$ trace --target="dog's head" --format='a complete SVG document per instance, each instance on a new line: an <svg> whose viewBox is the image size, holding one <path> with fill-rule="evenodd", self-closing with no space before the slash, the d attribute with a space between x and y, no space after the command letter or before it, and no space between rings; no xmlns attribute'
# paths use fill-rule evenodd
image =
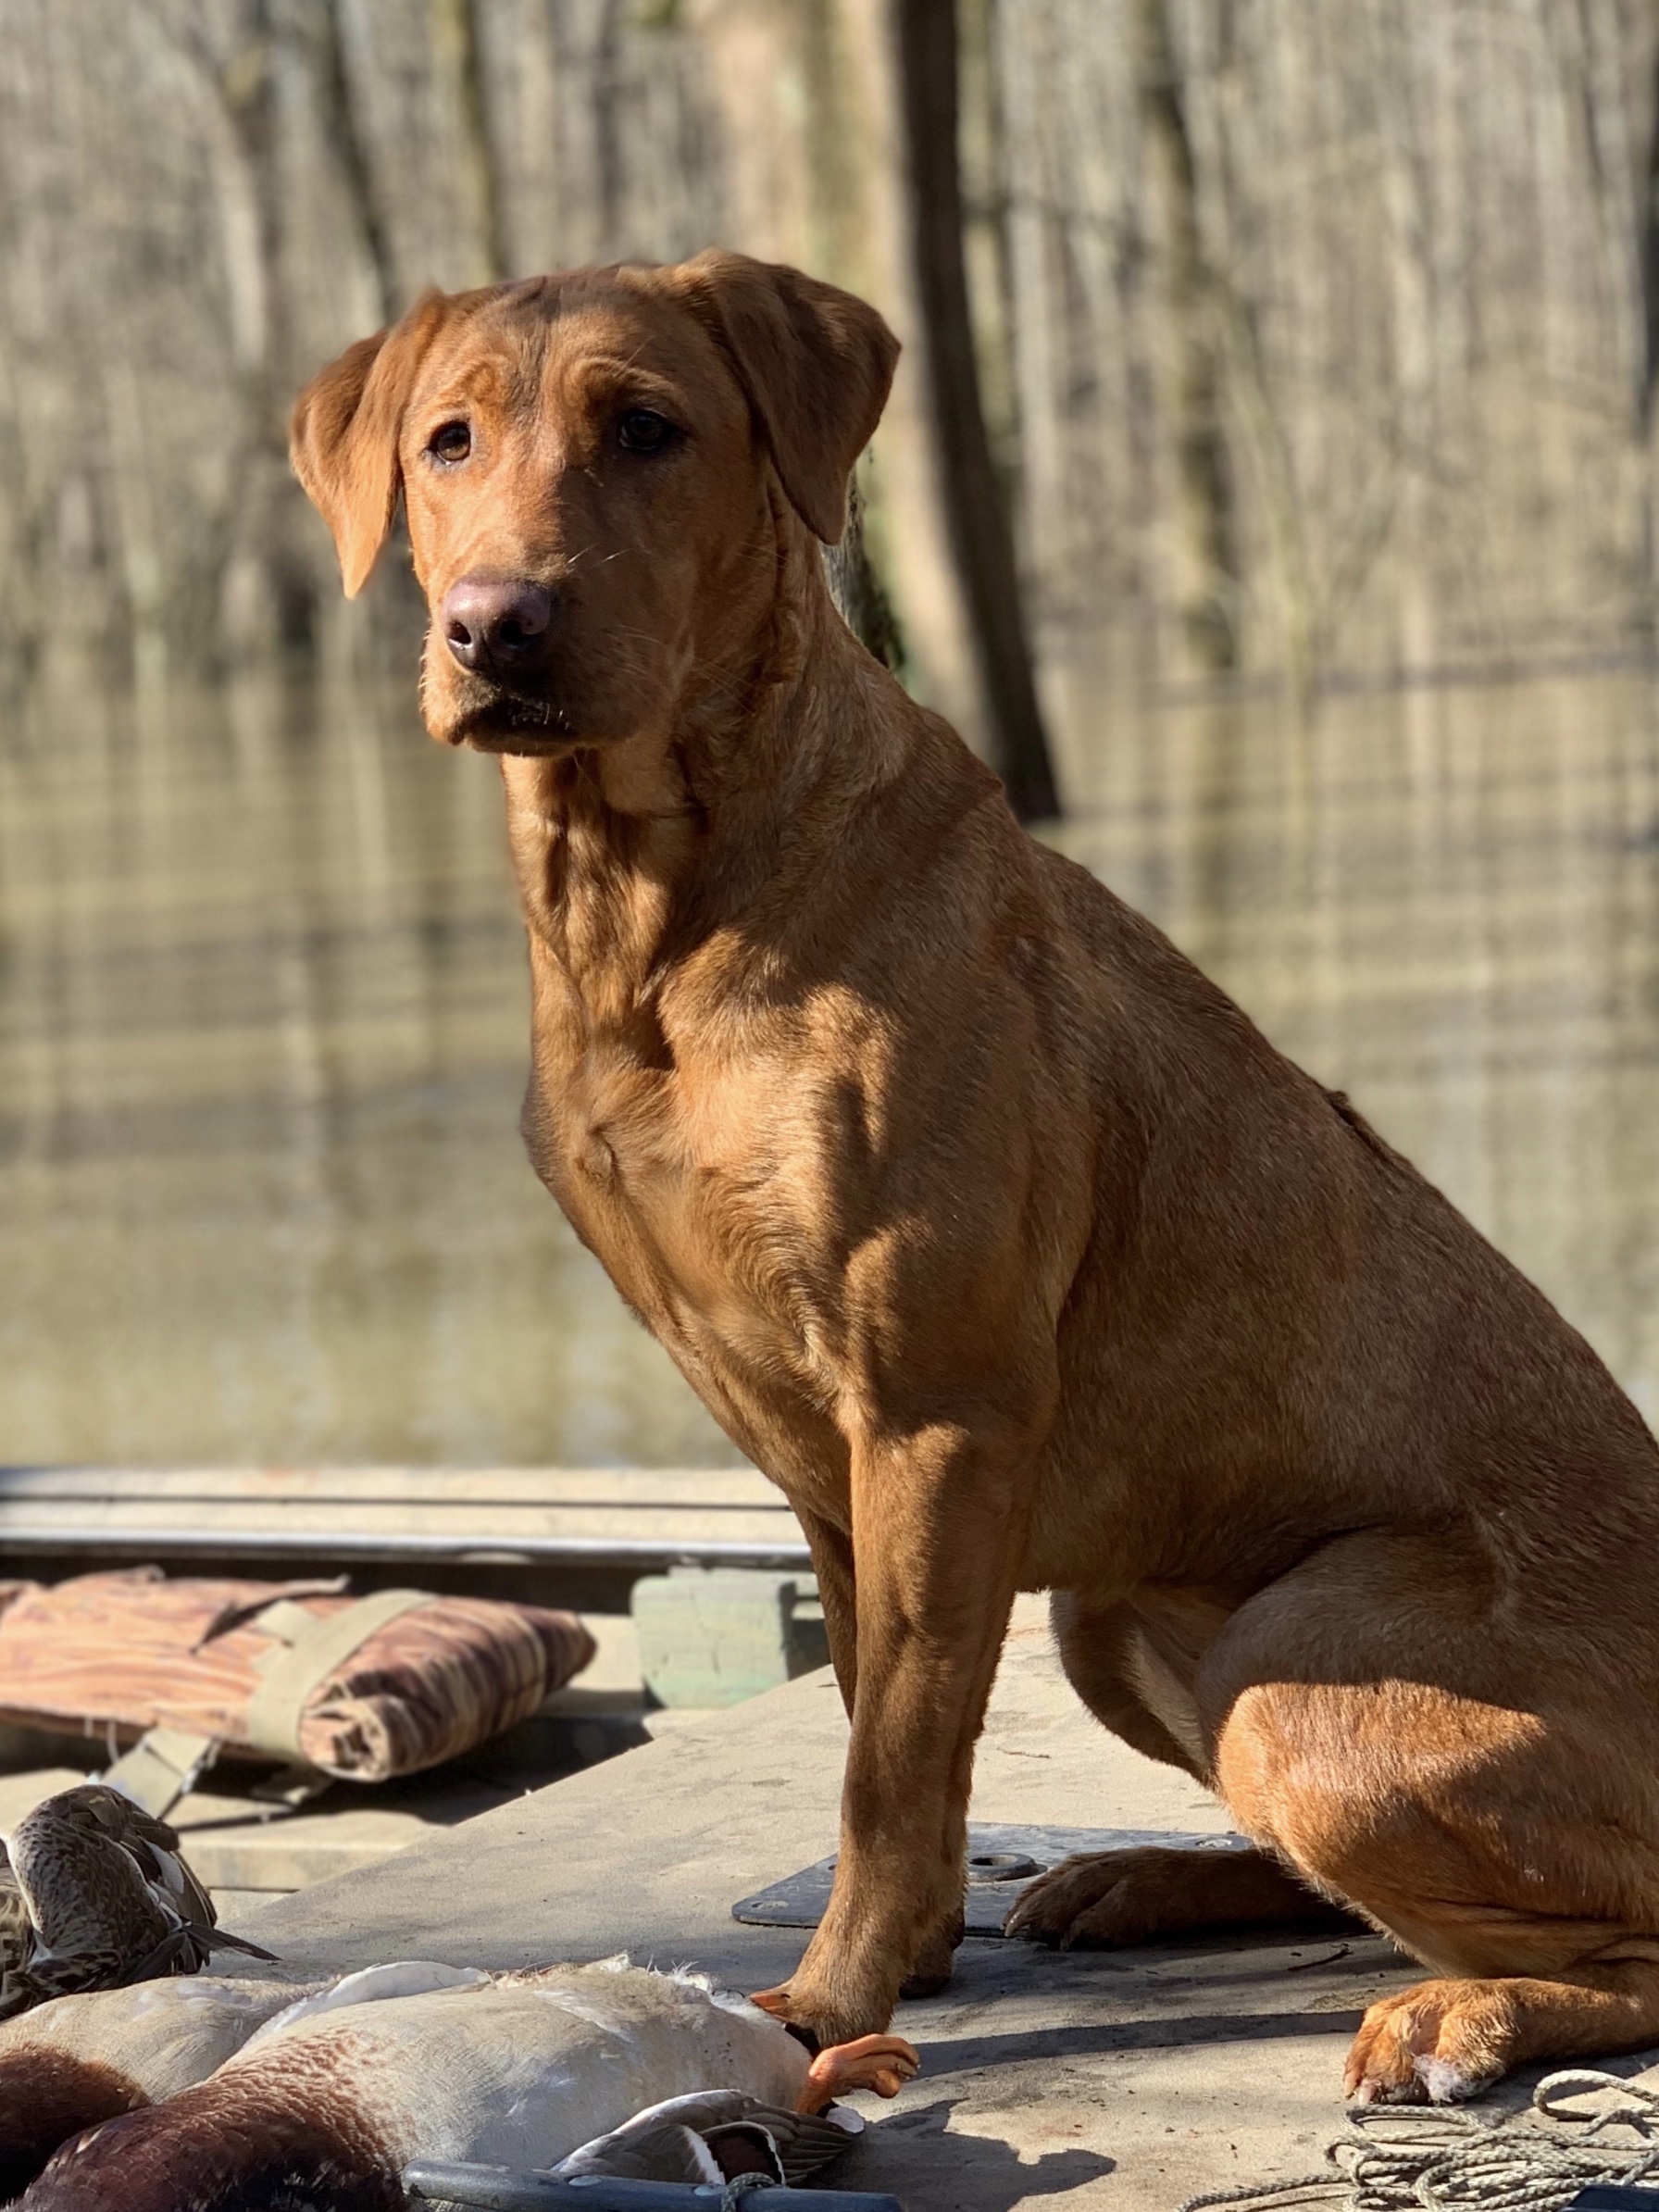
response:
<svg viewBox="0 0 1659 2212"><path fill-rule="evenodd" d="M680 266L585 270L455 295L426 294L395 327L357 344L313 380L295 406L292 449L296 472L334 533L348 596L367 581L403 494L416 569L431 611L422 696L433 736L497 752L549 753L617 743L670 721L691 685L734 684L778 584L777 512L789 509L826 543L842 536L849 474L882 411L898 348L881 318L857 298L789 269L712 251Z"/></svg>

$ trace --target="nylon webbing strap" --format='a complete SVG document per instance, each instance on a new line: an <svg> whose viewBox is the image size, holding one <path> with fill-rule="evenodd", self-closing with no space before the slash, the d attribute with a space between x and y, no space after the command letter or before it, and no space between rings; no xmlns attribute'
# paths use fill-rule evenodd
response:
<svg viewBox="0 0 1659 2212"><path fill-rule="evenodd" d="M260 1663L262 1679L247 1707L244 1740L253 1747L290 1760L301 1756L298 1730L305 1709L313 1693L343 1662L390 1622L430 1600L428 1593L389 1589L365 1597L338 1612L321 1618L287 1599L278 1601L249 1623L275 1638L273 1651Z"/></svg>
<svg viewBox="0 0 1659 2212"><path fill-rule="evenodd" d="M171 1807L193 1789L202 1771L212 1764L218 1745L215 1740L203 1734L160 1726L152 1728L106 1769L101 1779L157 1818L165 1818Z"/></svg>

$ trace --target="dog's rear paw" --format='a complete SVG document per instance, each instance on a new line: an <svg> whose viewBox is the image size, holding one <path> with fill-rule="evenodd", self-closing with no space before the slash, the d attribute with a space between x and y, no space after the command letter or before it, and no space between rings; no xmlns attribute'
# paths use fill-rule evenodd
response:
<svg viewBox="0 0 1659 2212"><path fill-rule="evenodd" d="M1074 1856L1066 1860L1031 1884L1014 1906L1004 1931L1061 1948L1128 1946L1204 1924L1211 1917L1203 1905L1214 1864L1209 1855L1176 1848L1151 1846Z"/></svg>
<svg viewBox="0 0 1659 2212"><path fill-rule="evenodd" d="M1514 1984L1501 1980L1444 1980L1426 1981L1379 2001L1368 2009L1348 2057L1343 2088L1350 2102L1360 2104L1448 2104L1472 2097L1501 2078L1516 2061L1517 2039Z"/></svg>
<svg viewBox="0 0 1659 2212"><path fill-rule="evenodd" d="M1264 1925L1342 1931L1356 1925L1347 1910L1315 1893L1276 1860L1255 1850L1210 1850L1153 1845L1068 1858L1031 1885L1009 1917L1006 1932L1062 1947L1121 1947L1205 1930Z"/></svg>

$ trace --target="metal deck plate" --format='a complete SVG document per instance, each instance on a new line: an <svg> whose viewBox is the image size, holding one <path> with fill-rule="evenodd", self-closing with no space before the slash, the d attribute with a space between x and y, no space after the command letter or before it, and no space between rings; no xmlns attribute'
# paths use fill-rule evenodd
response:
<svg viewBox="0 0 1659 2212"><path fill-rule="evenodd" d="M971 1823L968 1830L968 1881L965 1903L966 1934L1000 1938L1009 1909L1030 1882L1067 1856L1154 1845L1211 1851L1248 1850L1252 1847L1244 1837L1134 1830L1098 1830ZM831 1855L738 1902L731 1907L734 1919L748 1925L808 1929L817 1926L829 1901L836 1858Z"/></svg>

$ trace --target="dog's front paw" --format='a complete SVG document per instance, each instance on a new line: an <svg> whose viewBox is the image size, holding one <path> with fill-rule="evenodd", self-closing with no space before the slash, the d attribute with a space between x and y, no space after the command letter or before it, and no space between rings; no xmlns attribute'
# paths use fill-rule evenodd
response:
<svg viewBox="0 0 1659 2212"><path fill-rule="evenodd" d="M861 1996L854 1989L826 1984L805 1970L805 1961L789 1981L751 1994L749 2001L792 2029L815 2051L855 2043L867 2036L884 2034L889 2025L895 1993L891 1987Z"/></svg>
<svg viewBox="0 0 1659 2212"><path fill-rule="evenodd" d="M934 1930L921 1943L898 1993L902 2000L920 2000L939 1993L950 1985L954 1969L954 1955L963 1939L965 1922L959 1909L946 1926Z"/></svg>

